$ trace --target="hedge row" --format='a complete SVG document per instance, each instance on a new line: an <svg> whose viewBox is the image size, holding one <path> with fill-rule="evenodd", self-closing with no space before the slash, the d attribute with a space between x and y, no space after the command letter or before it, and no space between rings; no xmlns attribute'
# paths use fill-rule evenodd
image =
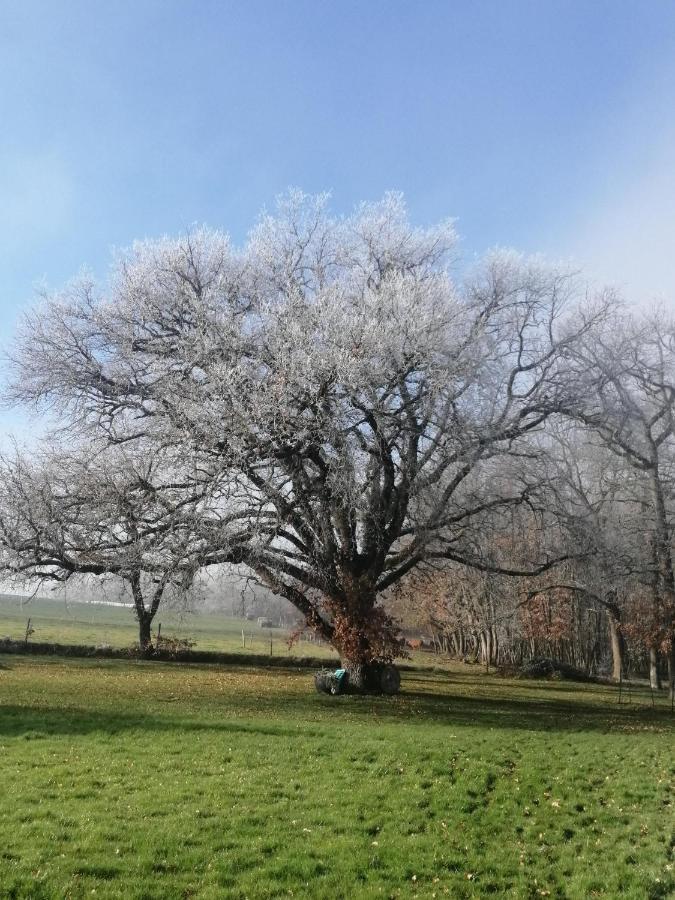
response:
<svg viewBox="0 0 675 900"><path fill-rule="evenodd" d="M331 659L307 657L273 656L261 654L251 654L188 650L174 652L155 650L148 654L142 654L138 648L126 648L98 647L90 645L76 645L2 639L0 643L0 653L15 654L44 655L85 658L122 659L138 659L168 662L206 663L230 665L253 665L257 666L306 668L337 667L339 663L338 659Z"/></svg>

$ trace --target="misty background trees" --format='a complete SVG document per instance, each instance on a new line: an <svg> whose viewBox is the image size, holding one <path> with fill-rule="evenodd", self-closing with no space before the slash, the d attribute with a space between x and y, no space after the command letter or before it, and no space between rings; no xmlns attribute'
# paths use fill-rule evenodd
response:
<svg viewBox="0 0 675 900"><path fill-rule="evenodd" d="M311 628L336 647L356 684L367 685L369 669L403 652L402 622L453 651L496 664L545 652L596 669L611 652L615 677L621 675L627 644L650 659L655 680L660 659L667 659L672 685L675 596L672 556L673 404L675 400L675 327L667 315L633 319L607 290L588 295L575 274L506 252L492 252L463 277L456 275L455 234L450 223L423 230L410 226L401 196L391 194L343 219L331 216L325 199L292 192L251 233L245 248L235 249L224 234L201 228L179 238L142 242L118 256L105 286L81 276L26 315L13 354L9 401L49 411L58 423L50 444L6 456L2 468L0 535L5 571L30 579L64 580L77 575L115 575L131 589L143 646L165 592L189 587L198 572L217 566L238 566L294 606Z"/></svg>

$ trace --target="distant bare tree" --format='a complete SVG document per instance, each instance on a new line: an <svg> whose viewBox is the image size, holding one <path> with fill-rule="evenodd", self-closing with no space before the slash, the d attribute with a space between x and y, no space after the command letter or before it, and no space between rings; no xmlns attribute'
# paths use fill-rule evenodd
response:
<svg viewBox="0 0 675 900"><path fill-rule="evenodd" d="M673 532L672 500L675 494L675 321L661 311L643 317L615 316L604 330L597 330L571 347L571 360L585 386L567 412L585 424L625 466L620 492L624 502L642 522L642 536L636 541L647 545L642 569L652 596L651 648L652 654L652 683L656 675L655 655L658 649L667 655L671 697L675 691L675 575L672 550Z"/></svg>
<svg viewBox="0 0 675 900"><path fill-rule="evenodd" d="M5 574L26 583L46 582L61 583L80 575L111 576L122 580L130 590L139 627L139 642L142 652L150 647L152 622L164 597L188 590L212 543L217 541L224 550L236 536L232 521L209 514L209 505L215 490L214 481L199 481L172 453L143 452L141 447L113 447L102 450L83 446L65 450L53 447L31 452L30 458L17 452L0 460L0 564Z"/></svg>

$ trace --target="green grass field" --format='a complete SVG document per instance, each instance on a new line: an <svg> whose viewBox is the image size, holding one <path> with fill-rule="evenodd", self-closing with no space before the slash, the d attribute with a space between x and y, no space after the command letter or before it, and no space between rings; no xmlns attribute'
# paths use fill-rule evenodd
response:
<svg viewBox="0 0 675 900"><path fill-rule="evenodd" d="M675 893L675 723L664 701L652 710L648 696L633 694L631 705L618 706L616 691L600 686L506 680L465 667L404 671L402 693L395 698L331 697L314 693L311 673L288 670L6 656L0 658L0 897L7 898L117 897L121 898L438 897L667 898Z"/></svg>
<svg viewBox="0 0 675 900"><path fill-rule="evenodd" d="M94 645L105 643L117 648L124 648L138 642L138 630L132 609L93 603L65 603L61 601L38 598L22 603L21 598L9 595L0 595L0 637L6 636L23 640L29 616L34 633L31 639L37 642ZM329 646L304 639L288 647L289 632L282 629L260 629L256 622L217 613L183 613L177 610L163 609L157 615L153 628L153 634L161 622L162 635L188 638L195 642L195 649L247 654L268 654L272 637L272 654L282 656L336 657L335 652Z"/></svg>

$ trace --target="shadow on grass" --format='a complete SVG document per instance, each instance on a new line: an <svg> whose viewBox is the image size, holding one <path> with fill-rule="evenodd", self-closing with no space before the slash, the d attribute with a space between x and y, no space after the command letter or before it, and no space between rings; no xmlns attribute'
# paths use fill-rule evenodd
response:
<svg viewBox="0 0 675 900"><path fill-rule="evenodd" d="M613 685L597 682L584 682L560 681L552 679L534 681L526 680L503 680L494 678L484 683L495 687L495 689L523 691L558 692L578 694L584 692L602 690L613 691Z"/></svg>
<svg viewBox="0 0 675 900"><path fill-rule="evenodd" d="M439 726L453 728L467 726L485 729L567 733L581 732L652 731L675 732L675 719L667 708L593 703L565 700L469 697L453 694L436 695L407 690L396 698L344 696L335 698L311 695L305 697L276 695L276 703L251 705L235 698L219 709L223 718L198 718L178 716L38 706L7 705L0 707L0 734L4 737L22 737L28 740L54 736L93 734L114 735L132 731L152 734L189 733L243 734L300 739L325 738L327 729L352 724L356 720L371 720L375 729L380 725ZM272 711L285 715L285 723L274 724L259 719ZM236 714L238 718L248 713L249 722L231 721L228 714Z"/></svg>
<svg viewBox="0 0 675 900"><path fill-rule="evenodd" d="M192 732L249 733L272 737L325 737L326 731L358 722L394 726L474 727L535 732L594 732L655 730L675 732L675 718L663 698L652 708L649 694L633 695L630 704L625 690L622 704L618 704L618 690L612 686L552 681L517 681L461 672L441 672L422 668L405 670L401 694L395 697L349 695L333 697L315 692L310 674L292 668L272 670L248 666L224 667L193 663L184 666L194 672L201 670L237 676L236 686L222 694L203 694L197 707L190 695L171 697L171 706L165 706L166 696L137 702L121 693L118 703L98 703L94 693L90 708L74 699L62 707L50 704L46 697L32 705L0 705L0 735L17 737L36 733L61 735L94 733L113 734L131 730L151 733ZM111 660L68 660L68 666L90 669L130 669L160 672L162 664ZM290 687L266 691L265 679L275 679L277 675L291 676Z"/></svg>
<svg viewBox="0 0 675 900"><path fill-rule="evenodd" d="M474 725L485 728L510 729L535 731L579 732L583 731L606 732L625 729L630 730L643 726L675 731L675 718L665 706L650 707L636 704L618 704L615 700L606 703L550 698L491 698L456 695L440 697L410 690L404 696L414 701L419 722L419 713L423 713L427 721L450 725Z"/></svg>
<svg viewBox="0 0 675 900"><path fill-rule="evenodd" d="M0 734L4 737L23 737L29 740L38 740L50 736L79 735L95 733L113 735L129 731L144 731L150 733L175 733L206 732L251 734L275 737L293 737L322 736L322 732L311 728L299 728L252 723L246 724L227 721L199 721L179 718L77 710L56 707L5 705L0 707Z"/></svg>

